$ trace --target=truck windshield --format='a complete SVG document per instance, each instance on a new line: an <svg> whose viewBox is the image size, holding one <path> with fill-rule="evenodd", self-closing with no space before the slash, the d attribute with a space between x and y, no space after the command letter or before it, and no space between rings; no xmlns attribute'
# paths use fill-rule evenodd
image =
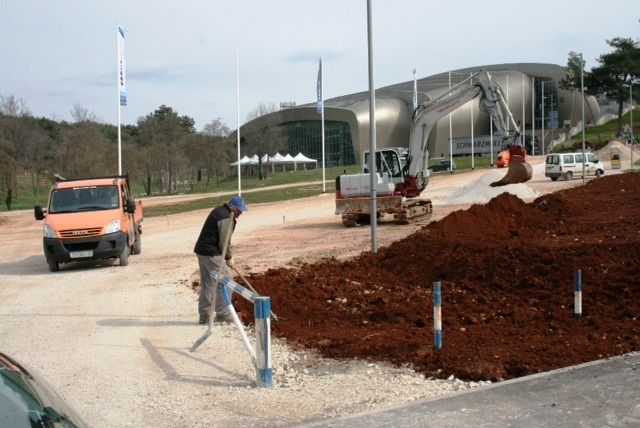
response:
<svg viewBox="0 0 640 428"><path fill-rule="evenodd" d="M115 185L107 186L95 186L72 188L53 190L51 197L49 213L64 213L115 209L119 207L118 189Z"/></svg>

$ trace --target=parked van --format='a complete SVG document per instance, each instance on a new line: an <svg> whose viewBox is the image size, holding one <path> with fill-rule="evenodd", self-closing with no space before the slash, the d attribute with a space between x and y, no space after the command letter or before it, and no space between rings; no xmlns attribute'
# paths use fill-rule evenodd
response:
<svg viewBox="0 0 640 428"><path fill-rule="evenodd" d="M59 180L51 187L47 209L37 205L34 210L36 220L44 220L43 233L43 248L50 272L58 271L59 264L74 261L119 258L120 266L127 266L129 254L139 254L141 250L141 238L142 204L133 200L127 176L111 176L76 180Z"/></svg>
<svg viewBox="0 0 640 428"><path fill-rule="evenodd" d="M554 181L561 177L567 180L571 180L574 175L582 177L583 169L583 153L561 153L559 154L551 154L546 156L545 169L545 176L550 178ZM584 164L585 176L589 175L598 177L604 174L604 166L596 157L593 153L585 153L586 161Z"/></svg>

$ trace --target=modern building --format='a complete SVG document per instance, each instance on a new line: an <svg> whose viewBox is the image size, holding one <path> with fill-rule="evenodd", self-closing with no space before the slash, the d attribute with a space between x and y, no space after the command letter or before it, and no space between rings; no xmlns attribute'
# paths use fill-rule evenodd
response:
<svg viewBox="0 0 640 428"><path fill-rule="evenodd" d="M580 124L582 116L580 93L559 89L559 81L566 76L562 66L551 64L523 63L480 66L445 72L417 80L417 96L419 105L445 93L449 89L479 70L486 70L501 88L515 121L527 136L535 135L538 141L544 142L546 151L553 140ZM274 112L247 123L241 128L241 147L256 151L256 145L265 144L264 152L282 151L295 154L299 152L316 159L321 159L321 118L316 109L316 102ZM360 92L325 100L325 161L327 167L361 163L363 151L369 148L369 92ZM471 154L472 128L474 154L488 153L491 148L487 142L490 131L489 115L480 110L478 96L451 114L451 136L448 116L440 120L429 136L428 146L432 157ZM413 80L376 89L376 112L377 148L408 146L410 125L413 112ZM585 111L586 123L594 122L600 117L600 109L594 97L587 97ZM534 154L540 154L543 147L539 144L533 147Z"/></svg>

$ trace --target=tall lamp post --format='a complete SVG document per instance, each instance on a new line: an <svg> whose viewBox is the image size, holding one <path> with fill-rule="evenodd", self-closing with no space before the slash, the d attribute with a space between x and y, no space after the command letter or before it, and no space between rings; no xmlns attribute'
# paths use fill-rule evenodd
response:
<svg viewBox="0 0 640 428"><path fill-rule="evenodd" d="M370 179L370 190L371 204L370 215L371 237L371 253L377 253L377 197L375 183L376 185L376 134L375 111L375 94L373 64L372 27L372 11L371 0L367 0L367 29L368 51L368 69L369 91L369 117L370 121L369 125L370 149L369 165Z"/></svg>
<svg viewBox="0 0 640 428"><path fill-rule="evenodd" d="M544 101L545 97L544 88L544 81L542 81L541 84L541 154L545 156L545 126L544 122L545 118L544 109Z"/></svg>
<svg viewBox="0 0 640 428"><path fill-rule="evenodd" d="M586 181L585 172L586 157L585 150L585 125L584 102L585 98L584 89L584 66L583 55L584 54L580 53L581 69L581 73L580 77L581 83L581 105L582 127L582 181L584 186Z"/></svg>
<svg viewBox="0 0 640 428"><path fill-rule="evenodd" d="M630 114L630 124L631 150L630 159L631 165L631 169L634 169L634 163L633 156L635 144L635 141L633 129L633 110L632 87L633 83L634 82L630 81L629 86L630 90L629 92Z"/></svg>

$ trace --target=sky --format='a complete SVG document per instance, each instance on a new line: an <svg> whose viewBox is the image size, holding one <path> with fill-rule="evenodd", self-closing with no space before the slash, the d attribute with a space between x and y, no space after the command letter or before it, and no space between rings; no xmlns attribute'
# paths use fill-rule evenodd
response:
<svg viewBox="0 0 640 428"><path fill-rule="evenodd" d="M121 110L122 124L133 124L163 104L194 119L197 130L218 117L232 130L238 127L236 77L238 70L240 125L246 122L247 114L261 103L294 102L299 105L316 101L316 84L319 56L323 57L324 99L368 90L367 0L236 0L133 1L73 0L0 0L3 34L0 40L0 95L20 97L35 116L72 121L71 111L76 103L96 115L101 122L117 124L117 85L116 22L126 29L125 50L128 105ZM598 56L611 50L605 40L621 36L640 41L640 0L614 0L598 3L570 0L538 0L528 3L509 0L483 1L371 0L374 80L376 88L411 80L415 66L419 78L460 68L493 64L530 62L566 65L569 51L582 52L588 69L596 65Z"/></svg>

